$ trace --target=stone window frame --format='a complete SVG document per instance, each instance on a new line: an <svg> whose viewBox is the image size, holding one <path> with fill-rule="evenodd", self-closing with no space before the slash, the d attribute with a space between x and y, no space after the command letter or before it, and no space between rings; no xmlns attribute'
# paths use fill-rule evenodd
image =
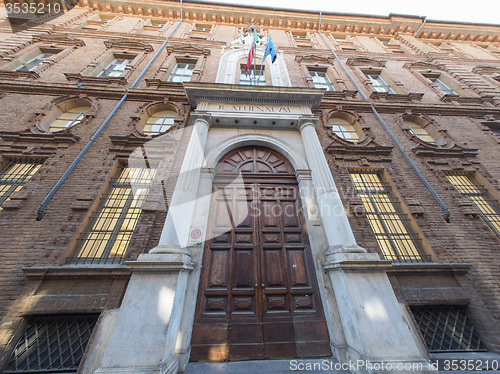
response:
<svg viewBox="0 0 500 374"><path fill-rule="evenodd" d="M299 48L316 49L320 48L318 41L316 37L316 33L306 30L300 30L289 30L285 31L286 35L289 40L291 47Z"/></svg>
<svg viewBox="0 0 500 374"><path fill-rule="evenodd" d="M184 33L185 37L193 39L212 41L214 40L215 32L217 25L210 22L204 21L199 22L195 22L189 25ZM208 25L210 27L204 27Z"/></svg>
<svg viewBox="0 0 500 374"><path fill-rule="evenodd" d="M157 32L156 36L163 36L166 32L173 24L173 22L162 18L154 17L152 18L144 19L142 23L138 26L137 34L148 35L144 33L149 31L153 32ZM162 27L153 26L153 22L155 22L158 21L158 24L162 23Z"/></svg>
<svg viewBox="0 0 500 374"><path fill-rule="evenodd" d="M365 144L369 140L374 138L374 137L371 131L371 127L367 125L361 115L356 112L344 110L335 109L323 112L323 125L326 130L329 137L342 144L348 146L359 146ZM331 128L330 119L335 117L343 119L349 122L354 128L358 136L358 141L349 141L337 135Z"/></svg>
<svg viewBox="0 0 500 374"><path fill-rule="evenodd" d="M483 65L485 66L477 66L472 69L472 72L479 75L485 79L489 82L496 86L500 86L500 67Z"/></svg>
<svg viewBox="0 0 500 374"><path fill-rule="evenodd" d="M391 36L375 36L377 37L373 37L373 38L379 45L387 51L387 53L398 54L409 54L408 50L404 47L402 43L395 38L397 37ZM398 47L396 48L390 48L392 47Z"/></svg>
<svg viewBox="0 0 500 374"><path fill-rule="evenodd" d="M366 52L367 50L356 38L355 36L344 33L326 33L326 38L329 39L330 43L336 51L344 51L348 52L353 51L362 51Z"/></svg>
<svg viewBox="0 0 500 374"><path fill-rule="evenodd" d="M101 31L106 29L117 22L123 18L122 16L111 13L100 12L96 12L89 15L83 22L80 26L81 29L88 30L92 30ZM106 19L106 22L103 22L103 19Z"/></svg>
<svg viewBox="0 0 500 374"><path fill-rule="evenodd" d="M402 82L394 80L386 70L386 61L378 60L362 57L358 57L356 58L349 58L346 63L351 66L355 74L368 90L369 90L371 99L378 100L405 102L408 102L416 100L421 100L424 94L423 93L409 92L404 86ZM380 75L384 80L392 89L396 93L379 92L374 89L370 79L366 75Z"/></svg>
<svg viewBox="0 0 500 374"><path fill-rule="evenodd" d="M432 89L436 94L439 98L439 100L444 102L453 101L458 101L460 102L468 99L469 97L473 99L475 95L471 94L468 90L459 83L458 80L452 77L446 73L435 68L426 69L410 68L410 71L422 82ZM439 79L454 91L458 94L455 95L451 94L446 94L439 89L437 84L432 82L430 78L435 78Z"/></svg>
<svg viewBox="0 0 500 374"><path fill-rule="evenodd" d="M64 73L68 81L76 81L80 83L102 84L106 85L111 84L126 85L128 79L141 62L142 62L149 51L145 50L121 49L113 47L103 52L96 60L88 65L79 73ZM122 75L118 77L98 77L97 75L111 63L116 58L125 58L131 61L126 67Z"/></svg>
<svg viewBox="0 0 500 374"><path fill-rule="evenodd" d="M190 81L191 82L199 82L207 60L207 58L210 54L210 50L206 48L182 45L167 46L168 55L167 56L156 73L154 78L145 78L147 86L166 87L170 85L180 85L183 83L175 82L168 82L168 79L178 63L184 63L188 62L196 64Z"/></svg>
<svg viewBox="0 0 500 374"><path fill-rule="evenodd" d="M351 177L351 172L376 173L380 176L381 181L388 187L390 193L397 204L402 214L402 219L406 220L410 228L417 238L420 243L421 254L423 261L420 263L432 262L436 260L436 256L430 244L415 218L416 217L424 215L424 212L418 209L420 207L420 203L411 200L407 200L402 196L396 183L391 176L391 173L385 167L357 166L348 166L347 171L350 182L349 188L352 186L354 193L354 199L357 203L361 202L362 207L364 205ZM377 252L384 260L384 255L379 244L377 242ZM366 215L367 211L365 207L363 217L364 215L372 232L373 232L369 219ZM411 264L415 262L395 262L403 265L407 263ZM417 209L413 209L415 205Z"/></svg>
<svg viewBox="0 0 500 374"><path fill-rule="evenodd" d="M307 72L309 73L309 77L306 77L306 81L308 85L313 88L317 88L314 82L314 78L312 77L311 72L317 72L324 73L333 89L334 90L325 90L325 92L334 92L339 91L339 87L335 79L331 67L328 65L324 65L317 64L313 65L307 65Z"/></svg>
<svg viewBox="0 0 500 374"><path fill-rule="evenodd" d="M9 61L0 67L0 78L17 78L22 77L24 78L35 79L39 78L41 73L49 68L56 63L60 61L69 54L75 50L78 46L64 46L57 44L40 43L23 50L10 57L5 57L2 59ZM34 58L41 53L51 53L52 55L44 60L31 71L15 71L20 65Z"/></svg>
<svg viewBox="0 0 500 374"><path fill-rule="evenodd" d="M134 127L134 134L144 138L155 138L163 135L181 127L186 118L186 112L184 107L178 103L170 101L164 101L162 102L153 102L141 105L133 116L131 116L130 125ZM174 119L174 125L165 132L153 135L146 134L143 132L143 128L147 120L151 114L160 110L172 110L177 112L177 116Z"/></svg>
<svg viewBox="0 0 500 374"><path fill-rule="evenodd" d="M426 147L441 148L452 148L455 144L449 135L447 130L440 128L436 121L430 117L424 114L420 114L418 115L410 113L404 113L396 116L396 121L400 126L404 132L410 139L419 144ZM405 122L406 119L419 125L428 132L435 141L434 145L421 139L416 135L412 133L411 128Z"/></svg>
<svg viewBox="0 0 500 374"><path fill-rule="evenodd" d="M350 97L355 97L358 91L349 89L349 88L344 79L342 79L342 74L335 65L335 59L333 55L329 56L310 54L297 54L295 60L299 65L306 83L306 87L315 88L314 83L310 74L310 70L321 70L325 71L336 91L325 91L325 95L329 96Z"/></svg>
<svg viewBox="0 0 500 374"><path fill-rule="evenodd" d="M107 257L103 256L81 257L78 252L82 249L80 243L91 230L93 224L99 216L101 212L102 205L107 199L114 182L116 182L120 172L123 168L128 167L128 159L122 156L118 156L115 161L103 184L100 187L97 193L92 193L84 194L78 197L71 207L74 211L86 211L85 217L76 232L60 259L60 265L81 266L94 266L111 265L121 266L131 246L132 240L129 240L126 248L119 257ZM159 160L147 159L155 165L155 169L158 170L157 165ZM148 188L149 190L146 199L154 182L154 177L152 182ZM118 225L113 228L113 232L118 232L121 230L116 228ZM144 210L141 206L141 216ZM87 258L90 258L90 262L87 262ZM131 239L135 236L132 234ZM93 259L97 259L96 263Z"/></svg>
<svg viewBox="0 0 500 374"><path fill-rule="evenodd" d="M255 72L260 74L260 67L262 66L262 72L265 79L265 84L260 84L264 81L260 80L259 83L260 86L272 86L272 78L271 73L269 68L266 68L266 64L262 65L261 59L257 57L255 67ZM241 58L237 63L239 67L236 71L240 73L236 75L234 84L240 85L241 74L241 70L244 70L247 62L245 58ZM252 64L249 71L253 72L254 65Z"/></svg>
<svg viewBox="0 0 500 374"><path fill-rule="evenodd" d="M54 99L39 111L34 113L34 114L29 121L29 128L33 134L59 134L72 133L72 129L73 129L86 124L95 117L99 108L99 101L95 98L84 95L80 95L78 96L74 95L72 96L64 96ZM85 114L83 119L77 124L66 129L54 133L50 131L50 123L59 115L65 111L64 106L78 106L78 102L84 101L90 104L90 109Z"/></svg>

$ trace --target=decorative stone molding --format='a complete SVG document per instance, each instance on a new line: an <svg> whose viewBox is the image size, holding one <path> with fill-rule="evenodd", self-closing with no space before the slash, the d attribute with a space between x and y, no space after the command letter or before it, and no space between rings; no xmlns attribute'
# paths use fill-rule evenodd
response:
<svg viewBox="0 0 500 374"><path fill-rule="evenodd" d="M95 117L99 108L99 101L95 98L84 95L68 95L66 96L61 96L52 100L38 112L34 113L32 117L28 121L30 131L35 134L52 134L48 128L48 124L43 123L46 117L51 115L51 111L64 110L57 107L61 105L69 104L73 101L85 101L90 105L90 109L85 113L84 118L75 126L78 126L86 123ZM57 132L57 134L66 133L71 133L70 128Z"/></svg>
<svg viewBox="0 0 500 374"><path fill-rule="evenodd" d="M33 35L33 42L40 42L48 44L65 45L77 47L86 46L85 42L81 39L70 35L60 34L43 34L39 35Z"/></svg>
<svg viewBox="0 0 500 374"><path fill-rule="evenodd" d="M295 60L300 64L305 63L303 64L316 63L320 63L333 65L335 60L335 59L334 55L329 55L314 53L299 53L295 55Z"/></svg>
<svg viewBox="0 0 500 374"><path fill-rule="evenodd" d="M151 102L140 105L136 111L136 114L130 117L129 126L134 128L133 134L137 137L148 139L154 138L179 129L185 121L186 117L186 110L183 105L165 99L163 102ZM159 110L171 110L178 113L174 119L174 125L165 132L153 135L144 134L143 129L144 125L148 118L149 115Z"/></svg>
<svg viewBox="0 0 500 374"><path fill-rule="evenodd" d="M203 47L185 43L177 43L179 44L175 44L167 46L166 51L167 49L168 54L191 55L200 55L209 56L211 52L209 48L205 48Z"/></svg>
<svg viewBox="0 0 500 374"><path fill-rule="evenodd" d="M148 43L139 40L122 38L115 39L110 39L103 42L108 49L115 48L115 49L138 50L142 50L146 52L146 53L154 51L154 49L152 45Z"/></svg>
<svg viewBox="0 0 500 374"><path fill-rule="evenodd" d="M346 64L352 66L373 67L385 67L386 65L386 61L377 60L369 58L363 57L358 57L354 58L348 58L346 62Z"/></svg>

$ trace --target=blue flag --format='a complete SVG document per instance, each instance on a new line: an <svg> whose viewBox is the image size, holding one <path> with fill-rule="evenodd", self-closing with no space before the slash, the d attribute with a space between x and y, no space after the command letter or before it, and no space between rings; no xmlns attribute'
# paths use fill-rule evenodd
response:
<svg viewBox="0 0 500 374"><path fill-rule="evenodd" d="M267 47L264 54L263 60L263 62L270 53L272 62L273 63L276 61L277 53L271 37L270 36L267 45Z"/></svg>

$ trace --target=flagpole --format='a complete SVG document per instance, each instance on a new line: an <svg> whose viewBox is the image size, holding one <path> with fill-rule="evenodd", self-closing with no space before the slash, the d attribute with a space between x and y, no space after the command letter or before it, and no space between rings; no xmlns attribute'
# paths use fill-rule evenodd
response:
<svg viewBox="0 0 500 374"><path fill-rule="evenodd" d="M242 48L244 53L244 57L245 61L247 60L247 56L246 51L244 46L244 42L242 36L242 35L239 29L238 30L239 34L242 45ZM241 66L239 70L240 72L241 75ZM251 80L251 75L250 78Z"/></svg>
<svg viewBox="0 0 500 374"><path fill-rule="evenodd" d="M257 82L257 86L259 84L262 71L264 63L265 63L264 59L263 58L261 65L259 74ZM267 42L265 51L266 51L269 43L269 39L268 38L268 42Z"/></svg>
<svg viewBox="0 0 500 374"><path fill-rule="evenodd" d="M255 84L256 79L255 75L256 65L256 60L257 44L257 40L256 42L254 37L254 42L255 46L254 51L254 70L253 68L254 74L254 86ZM254 29L254 32L256 36L256 29Z"/></svg>

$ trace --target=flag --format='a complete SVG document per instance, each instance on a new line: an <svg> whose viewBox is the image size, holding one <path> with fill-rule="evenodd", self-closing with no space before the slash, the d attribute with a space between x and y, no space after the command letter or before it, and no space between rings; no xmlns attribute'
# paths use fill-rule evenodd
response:
<svg viewBox="0 0 500 374"><path fill-rule="evenodd" d="M276 59L277 55L277 53L271 37L269 37L266 50L264 54L263 61L265 61L265 60L268 55L271 55L271 59L272 63L274 63Z"/></svg>
<svg viewBox="0 0 500 374"><path fill-rule="evenodd" d="M253 60L255 55L256 46L259 40L255 29L254 28L253 38L253 42L248 54L248 57L246 66L245 70L245 74L248 74L248 71L251 66Z"/></svg>

